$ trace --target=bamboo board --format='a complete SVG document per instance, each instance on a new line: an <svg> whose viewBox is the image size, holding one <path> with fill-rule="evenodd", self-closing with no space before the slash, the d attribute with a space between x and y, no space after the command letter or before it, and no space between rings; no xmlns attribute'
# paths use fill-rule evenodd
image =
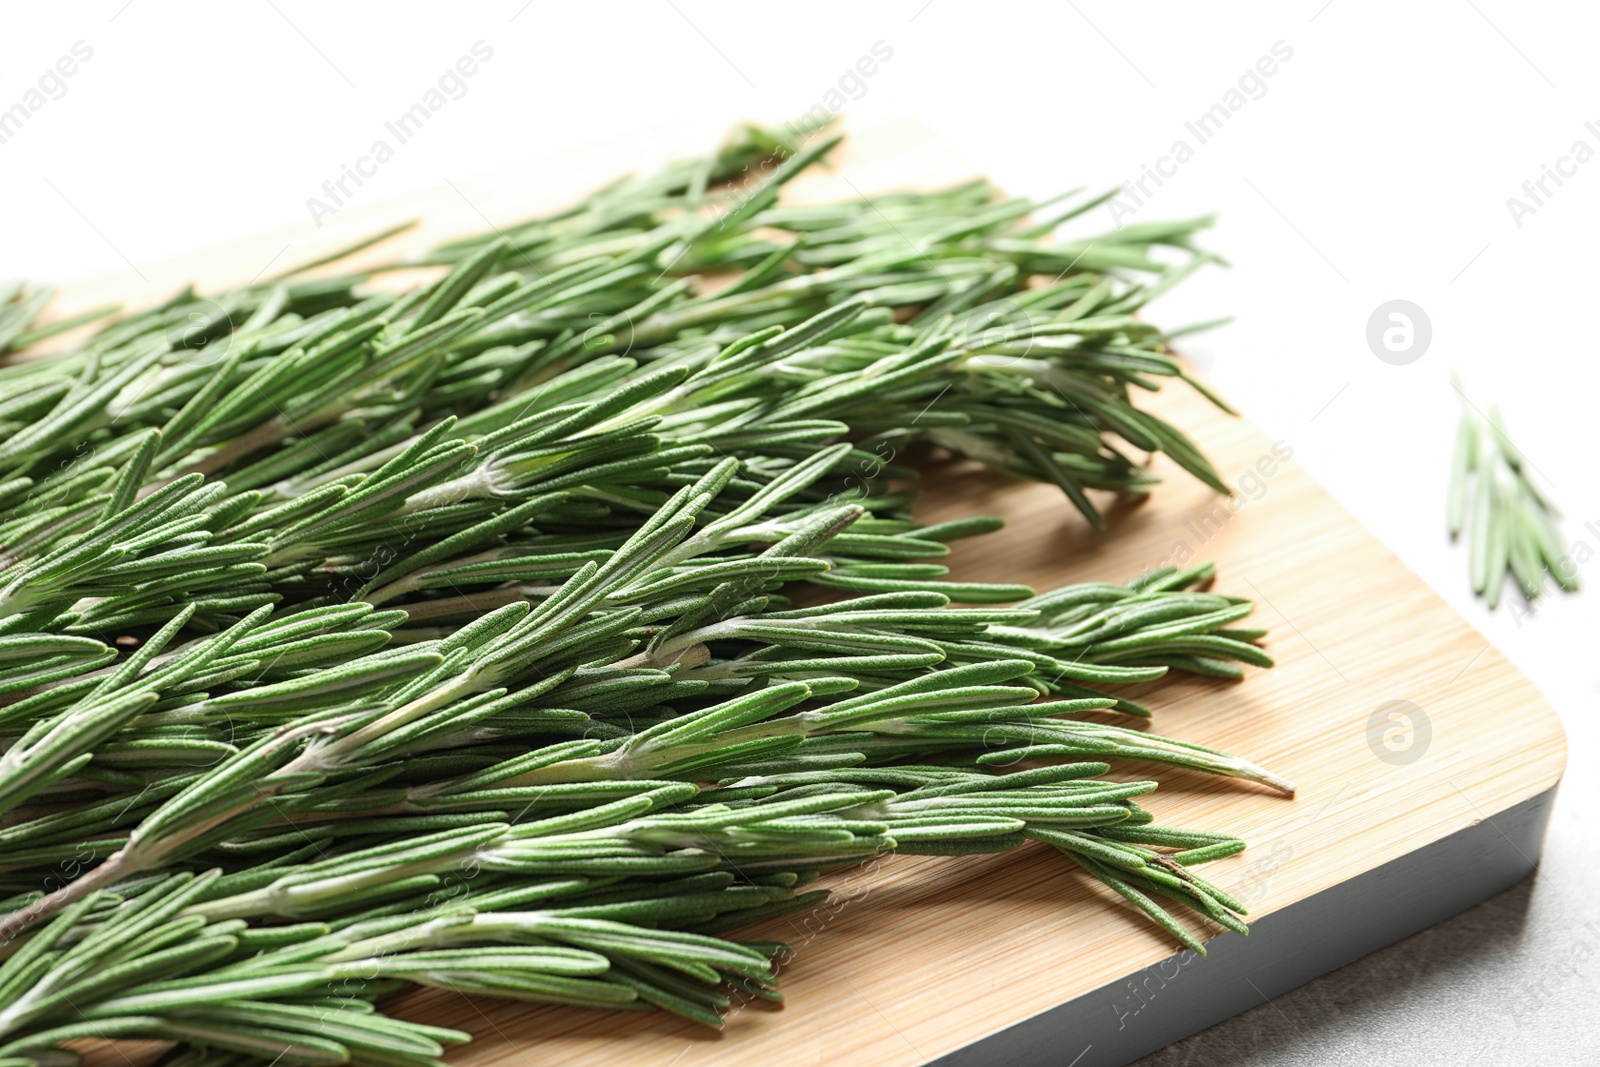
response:
<svg viewBox="0 0 1600 1067"><path fill-rule="evenodd" d="M1205 960L1179 954L1161 933L1054 851L1034 844L1010 855L955 858L892 857L830 876L835 902L748 930L750 936L788 941L797 950L781 969L786 1005L751 1004L735 1011L720 1034L660 1013L600 1013L416 992L392 1007L412 1019L469 1030L477 1040L448 1057L463 1067L606 1063L705 1065L761 1062L899 1065L945 1062L1124 1063L1482 899L1527 873L1537 860L1545 810L1565 764L1565 740L1554 712L1529 681L1312 481L1287 452L1242 420L1223 415L1180 384L1151 399L1149 408L1190 432L1228 480L1250 490L1224 500L1159 458L1154 469L1165 481L1147 503L1110 508L1110 531L1095 535L1052 487L1007 482L963 463L934 464L918 512L928 522L981 512L1005 517L1005 531L956 545L951 577L1052 587L1082 580L1125 580L1166 562L1217 561L1217 590L1252 597L1278 666L1234 684L1185 678L1118 690L1154 706L1156 731L1242 754L1298 784L1293 801L1241 783L1137 764L1116 765L1113 777L1157 777L1163 786L1144 802L1162 822L1237 832L1252 847L1203 873L1250 905L1255 937L1221 936ZM410 245L545 210L619 170L617 145L576 160L509 171L344 216L314 239L328 247L406 215L427 220ZM961 177L959 164L916 126L882 130L806 193L820 197ZM282 233L146 270L152 290L192 276L212 285L250 279L287 244ZM71 290L74 306L129 292L115 281ZM1389 717L1397 700L1411 703L1410 723ZM274 269L312 254L303 244Z"/></svg>
<svg viewBox="0 0 1600 1067"><path fill-rule="evenodd" d="M952 574L967 580L1020 581L1044 588L1076 581L1131 578L1183 549L1219 563L1218 589L1254 597L1278 666L1234 684L1181 678L1125 690L1155 706L1155 730L1242 754L1295 781L1299 794L1290 801L1249 786L1138 764L1114 766L1114 777L1157 777L1162 787L1144 802L1161 822L1234 831L1252 845L1244 854L1205 867L1205 875L1249 904L1255 922L1551 791L1564 770L1565 739L1552 709L1525 678L1289 459L1265 480L1266 492L1218 522L1219 498L1161 461L1165 483L1148 503L1116 515L1106 536L1089 532L1052 487L1004 483L973 470L936 471L921 513L930 522L977 512L1003 515L1006 530L956 546ZM1181 1000L1187 987L1172 976L1205 975L1210 959L1177 958L1167 938L1052 850L1035 844L1010 855L958 858L893 858L834 877L844 902L754 928L754 936L786 940L798 949L781 973L785 1006L752 1005L734 1014L719 1035L668 1016L605 1014L486 1002L438 992L416 993L404 1010L430 1022L467 1029L479 1037L451 1062L479 1067L515 1064L535 1050L541 1065L593 1063L728 1065L764 1062L906 1065L927 1063L1107 985L1133 984L1112 998L1105 1023L1137 1025L1156 975L1159 995ZM1230 480L1272 453L1272 444L1245 421L1228 419L1181 389L1168 389L1153 409L1191 431ZM1431 738L1415 762L1399 765L1379 759L1369 744L1368 720L1383 704L1410 700L1428 716ZM1049 1059L1065 1065L1091 1042L1084 1038ZM1388 906L1403 912L1413 907L1397 889Z"/></svg>

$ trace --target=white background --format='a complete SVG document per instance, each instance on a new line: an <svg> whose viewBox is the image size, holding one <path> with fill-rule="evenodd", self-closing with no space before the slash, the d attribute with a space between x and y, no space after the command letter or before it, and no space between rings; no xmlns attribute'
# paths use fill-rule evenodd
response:
<svg viewBox="0 0 1600 1067"><path fill-rule="evenodd" d="M1600 80L1591 53L1599 19L1579 5L1344 0L1226 5L929 3L753 5L657 0L635 4L471 3L359 7L280 0L223 5L111 0L79 5L0 5L0 110L16 102L79 40L94 54L0 151L0 276L58 280L116 272L276 226L314 233L306 203L479 39L494 57L359 193L373 201L605 138L635 138L641 163L702 150L737 119L787 120L818 102L877 41L894 52L842 111L846 130L915 115L1001 185L1026 195L1119 185L1168 152L1189 122L1218 101L1278 41L1293 51L1254 97L1137 214L1138 219L1220 213L1205 243L1232 261L1185 284L1159 310L1164 324L1235 314L1238 322L1188 346L1211 379L1427 581L1525 669L1562 712L1572 738L1572 763L1540 878L1496 904L1156 1057L1154 1062L1446 1062L1595 1062L1600 1036L1572 1021L1600 1013L1600 904L1578 881L1593 870L1599 592L1549 599L1532 618L1484 611L1468 593L1465 552L1443 537L1442 490L1459 402L1448 381L1455 370L1481 406L1495 405L1569 517L1564 537L1600 553L1600 497L1589 435L1596 419L1596 339L1586 322L1598 281L1590 237L1600 221L1600 158L1582 166L1518 225L1506 203L1581 139L1600 152ZM1432 321L1432 347L1409 367L1380 363L1363 339L1369 313L1394 297L1418 303ZM1538 991L1541 1019L1507 1019L1504 990ZM1468 935L1489 939L1476 954L1460 947Z"/></svg>

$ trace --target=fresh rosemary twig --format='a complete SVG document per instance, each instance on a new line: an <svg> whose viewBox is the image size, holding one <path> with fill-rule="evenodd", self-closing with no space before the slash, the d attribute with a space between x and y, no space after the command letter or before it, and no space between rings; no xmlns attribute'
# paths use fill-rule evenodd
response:
<svg viewBox="0 0 1600 1067"><path fill-rule="evenodd" d="M1560 541L1556 524L1561 514L1531 479L1525 458L1508 437L1496 410L1484 416L1462 395L1463 404L1448 492L1447 521L1451 538L1455 540L1469 524L1470 572L1474 592L1484 597L1490 609L1498 605L1507 576L1513 577L1527 600L1532 601L1543 591L1546 573L1566 592L1578 589L1576 567Z"/></svg>

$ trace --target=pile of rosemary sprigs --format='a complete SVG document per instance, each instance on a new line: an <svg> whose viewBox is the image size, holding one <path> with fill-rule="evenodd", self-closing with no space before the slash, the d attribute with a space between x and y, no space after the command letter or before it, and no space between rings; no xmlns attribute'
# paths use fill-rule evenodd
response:
<svg viewBox="0 0 1600 1067"><path fill-rule="evenodd" d="M67 1064L84 1037L172 1040L167 1064L429 1064L460 1034L385 1016L372 1002L405 984L600 1008L660 1008L713 1025L734 997L774 997L776 944L725 939L721 931L820 901L815 874L893 851L957 856L1047 842L1194 949L1201 943L1165 909L1176 906L1240 932L1242 906L1191 868L1244 848L1229 834L1158 826L1137 801L1157 784L1106 778L1113 763L1134 758L1289 788L1246 760L1105 721L1148 712L1111 691L1175 669L1225 677L1268 664L1244 600L1208 593L1209 567L1047 592L945 580L949 542L995 528L985 518L924 527L910 516L909 470L884 460L920 440L1060 488L1097 525L1087 490L1150 491L1142 454L1159 451L1219 491L1225 486L1183 433L1135 405L1136 394L1183 374L1139 309L1203 261L1188 242L1204 221L1130 226L1083 243L1053 242L1057 225L1087 211L1003 198L985 183L822 206L784 206L778 191L835 144L788 145L748 128L712 157L614 184L567 211L435 250L435 278L406 291L318 268L114 318L83 344L42 354L37 293L0 293L0 454L0 992L0 1067Z"/></svg>

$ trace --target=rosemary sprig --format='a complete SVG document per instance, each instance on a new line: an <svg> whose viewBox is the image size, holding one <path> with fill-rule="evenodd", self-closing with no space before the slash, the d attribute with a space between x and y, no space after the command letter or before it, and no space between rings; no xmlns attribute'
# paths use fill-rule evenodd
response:
<svg viewBox="0 0 1600 1067"><path fill-rule="evenodd" d="M1485 416L1462 395L1463 404L1448 492L1447 523L1452 540L1469 528L1470 572L1473 589L1492 609L1498 605L1507 576L1513 577L1528 602L1542 594L1547 573L1563 591L1573 592L1578 588L1576 568L1562 546L1556 525L1561 513L1531 479L1526 459L1508 437L1496 409Z"/></svg>

